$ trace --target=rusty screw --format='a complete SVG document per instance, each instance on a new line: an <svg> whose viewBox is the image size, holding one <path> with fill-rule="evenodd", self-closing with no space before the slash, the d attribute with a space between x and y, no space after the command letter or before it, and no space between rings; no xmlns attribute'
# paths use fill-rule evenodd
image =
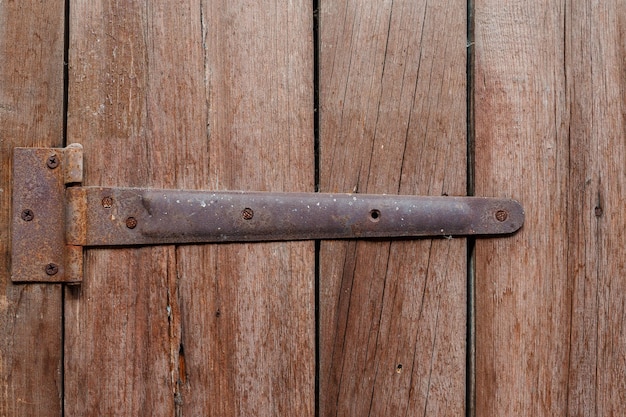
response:
<svg viewBox="0 0 626 417"><path fill-rule="evenodd" d="M253 218L254 214L253 210L250 208L245 208L241 213L243 219L245 220L249 220Z"/></svg>
<svg viewBox="0 0 626 417"><path fill-rule="evenodd" d="M21 214L22 221L23 220L28 222L33 220L34 216L34 214L32 210L28 209L24 209Z"/></svg>
<svg viewBox="0 0 626 417"><path fill-rule="evenodd" d="M47 159L47 163L46 163L48 168L53 169L57 168L59 165L59 159L57 155L56 154L51 156Z"/></svg>
<svg viewBox="0 0 626 417"><path fill-rule="evenodd" d="M50 263L46 265L45 270L46 274L50 276L56 275L58 272L58 265L54 263Z"/></svg>
<svg viewBox="0 0 626 417"><path fill-rule="evenodd" d="M508 212L504 210L497 210L495 214L496 219L500 222L503 222L507 220L508 216Z"/></svg>
<svg viewBox="0 0 626 417"><path fill-rule="evenodd" d="M101 202L103 207L107 209L109 209L112 207L113 203L113 199L110 197L104 197Z"/></svg>
<svg viewBox="0 0 626 417"><path fill-rule="evenodd" d="M134 229L137 225L137 220L133 217L128 217L126 220L126 224L127 228L132 229Z"/></svg>

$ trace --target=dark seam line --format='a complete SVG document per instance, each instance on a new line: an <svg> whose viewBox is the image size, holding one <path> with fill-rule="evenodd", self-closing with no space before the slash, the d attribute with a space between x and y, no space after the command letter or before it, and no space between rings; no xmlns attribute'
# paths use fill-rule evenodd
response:
<svg viewBox="0 0 626 417"><path fill-rule="evenodd" d="M467 296L466 309L466 368L465 413L467 417L474 417L475 413L475 297L475 265L474 260L476 239L468 236L467 241L466 262ZM474 158L475 138L474 113L474 35L474 0L467 0L466 29L466 107L466 162L467 166L466 177L467 196L475 196L475 162Z"/></svg>
<svg viewBox="0 0 626 417"><path fill-rule="evenodd" d="M319 47L319 0L312 0L312 7L313 17L312 21L313 49L313 113L314 153L314 191L319 192L321 187L320 182L320 102ZM316 240L314 246L314 324L314 374L314 417L320 417L320 372L321 368L320 357L320 293L321 289L320 285L321 263L320 255L321 249L321 240Z"/></svg>

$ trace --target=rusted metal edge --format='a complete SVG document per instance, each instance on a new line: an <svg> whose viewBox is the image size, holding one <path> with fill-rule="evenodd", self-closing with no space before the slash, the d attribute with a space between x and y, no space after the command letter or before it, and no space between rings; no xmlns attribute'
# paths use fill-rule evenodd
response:
<svg viewBox="0 0 626 417"><path fill-rule="evenodd" d="M13 178L11 228L11 277L14 282L78 282L82 280L82 247L76 247L66 244L66 236L65 196L66 184L77 184L82 182L82 146L75 144L63 149L45 148L15 148L13 158Z"/></svg>
<svg viewBox="0 0 626 417"><path fill-rule="evenodd" d="M217 192L162 190L142 188L119 188L81 187L68 189L68 198L80 213L77 218L84 216L86 228L70 233L70 243L77 245L98 246L168 244L256 241L361 238L419 237L477 235L498 235L512 233L523 225L524 215L521 205L515 200L477 197L436 197L380 195L305 193Z"/></svg>
<svg viewBox="0 0 626 417"><path fill-rule="evenodd" d="M82 278L83 247L227 242L361 238L440 237L475 235L499 235L513 233L524 224L524 210L516 200L478 197L441 197L351 194L190 191L143 188L82 187L82 146L72 145L64 149L34 148L16 148L14 154L12 225L12 279L16 282L80 282Z"/></svg>

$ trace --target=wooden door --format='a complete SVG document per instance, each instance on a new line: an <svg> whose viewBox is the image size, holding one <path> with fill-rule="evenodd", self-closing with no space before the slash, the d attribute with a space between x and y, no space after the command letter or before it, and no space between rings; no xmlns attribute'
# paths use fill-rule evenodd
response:
<svg viewBox="0 0 626 417"><path fill-rule="evenodd" d="M483 415L623 415L626 407L626 361L623 227L625 137L624 112L626 6L615 0L604 2L424 1L292 0L257 3L248 0L150 1L41 1L0 2L0 252L1 380L0 415L310 416ZM507 238L338 241L168 246L87 250L85 256L85 280L80 286L42 284L14 285L10 281L11 150L17 146L63 146L77 141L85 147L85 185L158 187L162 188L490 196L519 198L527 212L523 231Z"/></svg>

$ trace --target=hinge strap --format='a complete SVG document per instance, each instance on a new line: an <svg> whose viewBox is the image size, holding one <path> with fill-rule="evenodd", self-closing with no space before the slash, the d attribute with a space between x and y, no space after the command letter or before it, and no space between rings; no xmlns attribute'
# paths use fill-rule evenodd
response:
<svg viewBox="0 0 626 417"><path fill-rule="evenodd" d="M166 189L80 186L82 179L82 149L79 144L63 149L16 148L14 157L13 256L12 277L14 281L78 282L82 280L82 247L228 242L360 238L436 237L511 234L522 226L525 217L521 206L516 200L478 197L446 197L351 194L190 191ZM53 164L48 163L52 156L58 157Z"/></svg>

